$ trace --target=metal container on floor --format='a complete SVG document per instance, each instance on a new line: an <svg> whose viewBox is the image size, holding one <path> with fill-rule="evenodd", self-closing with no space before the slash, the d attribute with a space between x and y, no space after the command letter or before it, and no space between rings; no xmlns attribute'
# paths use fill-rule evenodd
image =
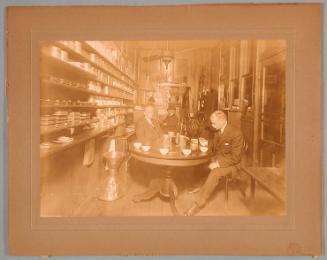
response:
<svg viewBox="0 0 327 260"><path fill-rule="evenodd" d="M104 187L100 194L99 199L106 201L112 201L116 200L124 195L124 193L126 182L124 174L120 174L119 169L122 163L125 158L125 153L121 152L107 152L103 155L103 159L105 170L106 175L104 182Z"/></svg>

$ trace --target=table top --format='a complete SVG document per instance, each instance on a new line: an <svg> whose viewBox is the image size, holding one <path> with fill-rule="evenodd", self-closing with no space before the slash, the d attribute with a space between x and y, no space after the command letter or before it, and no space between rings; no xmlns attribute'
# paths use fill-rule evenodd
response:
<svg viewBox="0 0 327 260"><path fill-rule="evenodd" d="M134 148L133 144L130 144L130 148L131 156L138 160L148 163L165 166L183 166L181 167L190 166L194 166L206 163L210 161L212 154L210 147L206 153L202 153L199 149L196 151L192 151L191 155L185 156L182 152L180 147L176 145L170 147L168 155L163 155L159 152L161 147L157 146L152 146L148 152L144 152L142 149L138 149Z"/></svg>

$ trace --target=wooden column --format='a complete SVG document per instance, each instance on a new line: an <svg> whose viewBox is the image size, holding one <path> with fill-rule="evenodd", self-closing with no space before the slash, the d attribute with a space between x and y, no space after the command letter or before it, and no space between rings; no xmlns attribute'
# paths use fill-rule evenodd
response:
<svg viewBox="0 0 327 260"><path fill-rule="evenodd" d="M254 85L254 98L255 96L254 105L254 127L253 136L254 134L253 143L253 166L258 166L259 164L259 139L260 127L261 105L260 99L261 97L261 87L260 89L261 81L261 69L260 56L262 45L262 41L257 41L256 44L256 50L254 72L255 70Z"/></svg>

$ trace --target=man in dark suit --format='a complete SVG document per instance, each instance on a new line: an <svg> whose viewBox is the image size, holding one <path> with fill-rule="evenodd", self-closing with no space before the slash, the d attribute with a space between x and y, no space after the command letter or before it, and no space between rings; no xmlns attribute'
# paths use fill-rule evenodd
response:
<svg viewBox="0 0 327 260"><path fill-rule="evenodd" d="M194 203L191 208L187 211L185 215L190 216L194 215L201 209L202 209L218 184L221 178L231 173L234 174L239 170L244 144L243 136L240 130L228 124L225 113L221 111L216 111L209 117L213 128L217 130L214 136L214 149L215 153L209 166L210 172L206 181L200 190Z"/></svg>
<svg viewBox="0 0 327 260"><path fill-rule="evenodd" d="M140 118L136 123L136 134L137 140L143 144L146 144L152 146L156 146L160 144L162 140L163 132L160 127L159 122L154 118L155 112L155 107L151 104L147 104L144 108L144 117ZM162 176L160 169L156 166L149 164L145 164L138 161L138 167L143 168L142 170L146 173L147 177L145 177L149 180L148 189L144 192L140 194L136 194L133 198L133 202L139 202L149 200L156 196L159 192L163 181Z"/></svg>
<svg viewBox="0 0 327 260"><path fill-rule="evenodd" d="M173 104L169 104L167 109L168 113L167 117L164 119L161 125L162 125L162 128L166 133L171 132L177 132L178 128L178 118L175 113L176 113L176 109L174 105Z"/></svg>
<svg viewBox="0 0 327 260"><path fill-rule="evenodd" d="M163 134L158 121L154 117L155 113L155 109L153 105L149 104L144 107L144 117L140 118L136 123L136 128L135 126L137 140L143 144L152 145L153 145L158 141L159 141Z"/></svg>

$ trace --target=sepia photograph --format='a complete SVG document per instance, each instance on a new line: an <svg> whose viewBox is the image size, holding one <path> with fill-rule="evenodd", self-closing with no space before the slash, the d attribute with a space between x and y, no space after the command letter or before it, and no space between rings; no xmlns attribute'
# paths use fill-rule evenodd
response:
<svg viewBox="0 0 327 260"><path fill-rule="evenodd" d="M167 40L156 41L82 41L64 40L40 42L40 195L40 217L155 216L287 216L286 194L285 149L286 73L287 51L286 40L247 39L241 40Z"/></svg>
<svg viewBox="0 0 327 260"><path fill-rule="evenodd" d="M236 256L319 256L324 254L323 210L324 206L322 99L322 20L323 4L194 4L157 6L152 4L147 6L28 6L8 7L6 11L6 75L5 82L7 149L6 201L7 213L7 255L24 256Z"/></svg>

